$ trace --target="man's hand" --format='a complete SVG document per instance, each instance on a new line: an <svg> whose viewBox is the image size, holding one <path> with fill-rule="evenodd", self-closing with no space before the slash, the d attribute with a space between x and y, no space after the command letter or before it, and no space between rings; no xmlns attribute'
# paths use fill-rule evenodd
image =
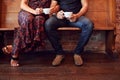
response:
<svg viewBox="0 0 120 80"><path fill-rule="evenodd" d="M51 7L50 10L50 14L57 13L59 10L59 5L58 5L54 7Z"/></svg>
<svg viewBox="0 0 120 80"><path fill-rule="evenodd" d="M64 12L62 10L57 13L57 18L60 19L64 19Z"/></svg>
<svg viewBox="0 0 120 80"><path fill-rule="evenodd" d="M79 18L78 17L76 14L71 14L73 15L69 18L67 19L71 22L77 22L75 21Z"/></svg>

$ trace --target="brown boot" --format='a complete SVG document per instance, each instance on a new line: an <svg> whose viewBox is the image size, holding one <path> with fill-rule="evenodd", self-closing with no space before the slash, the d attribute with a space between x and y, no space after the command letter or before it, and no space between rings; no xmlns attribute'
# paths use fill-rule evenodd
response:
<svg viewBox="0 0 120 80"><path fill-rule="evenodd" d="M83 61L81 56L77 54L74 54L74 59L75 65L79 66L83 65Z"/></svg>
<svg viewBox="0 0 120 80"><path fill-rule="evenodd" d="M61 63L64 58L64 56L62 55L56 55L56 56L52 63L53 66L57 66L61 64Z"/></svg>

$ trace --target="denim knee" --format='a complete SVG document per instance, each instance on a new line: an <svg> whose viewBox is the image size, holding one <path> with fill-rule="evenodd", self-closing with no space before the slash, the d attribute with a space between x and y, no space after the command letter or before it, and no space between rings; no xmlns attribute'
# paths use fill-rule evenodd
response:
<svg viewBox="0 0 120 80"><path fill-rule="evenodd" d="M45 26L45 31L49 32L50 31L55 28L56 24L56 20L57 21L55 17L54 16L50 17L47 21L46 19Z"/></svg>
<svg viewBox="0 0 120 80"><path fill-rule="evenodd" d="M83 27L81 28L86 31L86 30L90 32L93 30L94 26L93 22L91 20L87 19L84 23Z"/></svg>
<svg viewBox="0 0 120 80"><path fill-rule="evenodd" d="M93 22L90 21L88 24L88 30L91 31L92 31L94 27Z"/></svg>

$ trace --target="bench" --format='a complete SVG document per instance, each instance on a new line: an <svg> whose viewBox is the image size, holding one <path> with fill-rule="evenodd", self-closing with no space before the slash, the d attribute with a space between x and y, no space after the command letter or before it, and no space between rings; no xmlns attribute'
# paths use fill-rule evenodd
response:
<svg viewBox="0 0 120 80"><path fill-rule="evenodd" d="M89 8L87 13L86 16L91 19L94 23L94 30L98 31L96 30L104 31L106 32L105 45L105 49L106 53L111 54L113 54L114 50L115 33L114 35L115 27L116 27L115 24L116 19L115 16L116 16L115 13L115 1L113 0L89 0ZM13 28L16 26L18 26L17 21L17 15L19 10L19 6L20 0L16 1L18 0L10 0L4 1L6 0L1 0L2 2L1 4L0 2L0 6L2 10L1 9L0 15L1 19L0 20L1 25L0 26L0 33L4 34L4 32L8 31L12 31L16 30ZM80 30L79 28L75 28L71 27L70 28L66 27L61 27L63 28L59 28L58 30L63 31L76 31ZM1 7L4 6L6 7ZM11 5L12 4L14 5ZM9 6L6 6L7 5Z"/></svg>

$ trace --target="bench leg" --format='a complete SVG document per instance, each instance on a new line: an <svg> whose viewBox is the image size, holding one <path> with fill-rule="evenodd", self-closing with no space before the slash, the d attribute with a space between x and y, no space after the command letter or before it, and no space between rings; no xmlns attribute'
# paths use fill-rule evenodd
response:
<svg viewBox="0 0 120 80"><path fill-rule="evenodd" d="M107 30L106 33L105 46L105 52L111 57L117 57L117 55L115 51L115 38L114 31L112 30Z"/></svg>
<svg viewBox="0 0 120 80"><path fill-rule="evenodd" d="M0 53L2 53L2 49L4 46L4 32L0 32Z"/></svg>

